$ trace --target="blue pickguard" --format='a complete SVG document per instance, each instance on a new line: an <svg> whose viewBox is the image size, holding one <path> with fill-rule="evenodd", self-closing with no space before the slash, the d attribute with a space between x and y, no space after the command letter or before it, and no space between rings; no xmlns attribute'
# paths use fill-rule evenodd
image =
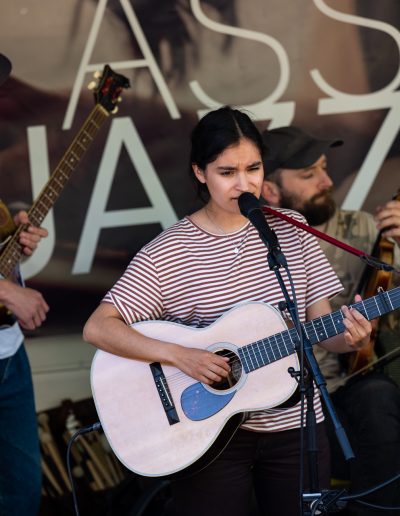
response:
<svg viewBox="0 0 400 516"><path fill-rule="evenodd" d="M235 394L236 391L226 394L214 394L204 388L204 386L200 383L196 383L183 390L181 398L181 405L184 413L190 420L197 421L204 420L218 412L226 406L231 400Z"/></svg>

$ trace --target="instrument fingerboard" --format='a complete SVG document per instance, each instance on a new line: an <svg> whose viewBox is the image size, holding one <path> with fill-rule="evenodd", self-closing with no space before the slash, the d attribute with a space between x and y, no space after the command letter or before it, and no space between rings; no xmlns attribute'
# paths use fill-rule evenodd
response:
<svg viewBox="0 0 400 516"><path fill-rule="evenodd" d="M109 114L101 105L96 105L91 112L80 130L63 156L36 200L29 210L28 214L31 225L39 227L50 210L63 191L76 167L82 158ZM19 236L21 232L27 229L27 225L20 225L17 229L0 257L0 272L4 278L9 278L22 256L23 248L19 241Z"/></svg>

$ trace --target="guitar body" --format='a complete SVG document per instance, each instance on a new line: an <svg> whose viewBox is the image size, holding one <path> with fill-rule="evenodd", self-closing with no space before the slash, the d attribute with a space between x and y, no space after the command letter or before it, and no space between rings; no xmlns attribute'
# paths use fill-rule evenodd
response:
<svg viewBox="0 0 400 516"><path fill-rule="evenodd" d="M120 460L129 469L144 476L163 476L173 474L195 464L207 451L212 455L211 445L218 443L218 454L223 448L217 438L227 423L235 429L238 424L238 414L277 406L289 399L296 389L297 383L287 372L289 367L299 368L296 353L246 374L242 367L236 369L230 385L213 387L203 385L172 366L159 365L165 378L161 380L161 387L167 386L166 396L171 398L174 406L173 415L167 413L156 385L154 370L148 363L119 357L103 351L96 351L91 368L91 383L93 395L99 417L109 443ZM134 328L144 335L157 339L215 352L223 350L236 359L238 350L247 344L285 330L286 326L279 312L269 305L257 302L250 302L236 306L207 328L197 329L173 323L160 321L148 321L135 324Z"/></svg>
<svg viewBox="0 0 400 516"><path fill-rule="evenodd" d="M0 198L0 243L1 241L0 248L1 253L2 248L6 242L9 237L13 234L16 228L12 217L7 207Z"/></svg>

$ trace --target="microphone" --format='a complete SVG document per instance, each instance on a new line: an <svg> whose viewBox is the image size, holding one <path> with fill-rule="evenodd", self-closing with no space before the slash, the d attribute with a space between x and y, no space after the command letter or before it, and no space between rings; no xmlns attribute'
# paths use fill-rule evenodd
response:
<svg viewBox="0 0 400 516"><path fill-rule="evenodd" d="M239 208L242 215L249 219L259 233L261 239L267 247L269 251L274 256L276 263L284 267L287 267L286 259L281 251L276 233L270 228L259 205L259 200L254 195L249 192L244 192L239 196L238 201Z"/></svg>

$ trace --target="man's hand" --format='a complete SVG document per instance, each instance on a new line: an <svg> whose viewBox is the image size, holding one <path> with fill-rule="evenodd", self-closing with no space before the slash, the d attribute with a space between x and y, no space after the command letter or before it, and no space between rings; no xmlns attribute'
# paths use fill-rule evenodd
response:
<svg viewBox="0 0 400 516"><path fill-rule="evenodd" d="M45 319L49 308L42 295L37 291L29 288L25 288L13 283L8 280L0 280L0 297L1 301L16 317L22 328L32 330L40 326Z"/></svg>
<svg viewBox="0 0 400 516"><path fill-rule="evenodd" d="M32 255L38 244L41 239L48 236L48 231L44 228L39 227L39 228L29 225L26 231L21 231L19 241L22 246L23 253L28 256ZM28 215L25 211L21 211L14 217L14 221L16 225L26 224L30 224L29 220Z"/></svg>
<svg viewBox="0 0 400 516"><path fill-rule="evenodd" d="M383 206L377 208L375 219L377 226L378 230L383 230L383 237L386 238L390 237L394 239L399 246L400 244L400 201L392 200L394 201L390 201Z"/></svg>

